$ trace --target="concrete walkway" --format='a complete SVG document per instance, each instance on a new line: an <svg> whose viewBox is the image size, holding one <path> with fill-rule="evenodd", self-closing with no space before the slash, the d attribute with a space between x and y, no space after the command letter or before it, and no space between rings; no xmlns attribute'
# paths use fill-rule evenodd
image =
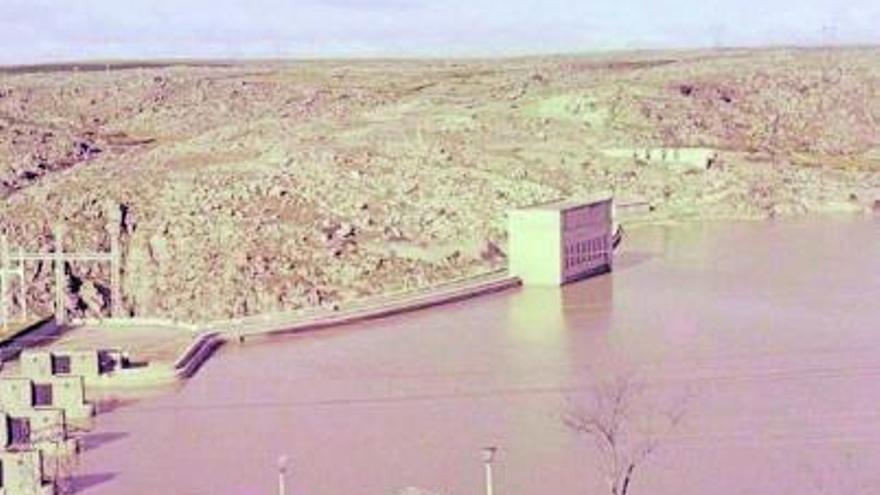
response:
<svg viewBox="0 0 880 495"><path fill-rule="evenodd" d="M209 327L217 330L228 337L242 339L263 335L270 335L297 332L350 324L370 319L384 317L462 300L519 286L521 282L518 278L508 275L507 270L488 273L437 285L427 289L422 289L383 295L354 302L343 309L335 310L321 309L307 312L285 313L258 316L244 319L213 323Z"/></svg>
<svg viewBox="0 0 880 495"><path fill-rule="evenodd" d="M146 324L120 326L95 324L87 324L64 333L49 345L45 346L55 349L81 350L108 349L128 350L132 352L132 357L138 361L159 362L173 362L186 348L198 333L186 328L154 325Z"/></svg>
<svg viewBox="0 0 880 495"><path fill-rule="evenodd" d="M504 270L492 272L445 283L426 289L402 292L359 301L342 310L321 310L263 315L235 320L212 322L183 352L173 365L174 372L179 380L192 376L205 361L210 358L214 351L229 339L241 340L261 336L308 331L356 323L370 319L384 317L462 300L519 286L521 281Z"/></svg>
<svg viewBox="0 0 880 495"><path fill-rule="evenodd" d="M201 325L193 325L145 320L112 320L81 322L79 326L65 332L44 347L71 349L117 349L130 351L135 361L149 361L148 367L120 370L90 385L105 388L149 387L168 384L191 377L204 362L210 358L215 350L230 339L242 340L259 336L308 331L356 323L365 320L384 317L462 300L519 286L521 281L504 270L482 274L436 285L430 288L399 292L361 300L337 310L322 308L304 311L263 315L233 320L223 320Z"/></svg>

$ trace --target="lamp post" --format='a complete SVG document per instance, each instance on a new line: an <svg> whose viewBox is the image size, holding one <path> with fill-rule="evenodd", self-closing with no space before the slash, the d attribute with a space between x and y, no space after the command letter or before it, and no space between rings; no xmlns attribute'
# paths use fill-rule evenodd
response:
<svg viewBox="0 0 880 495"><path fill-rule="evenodd" d="M482 458L485 470L485 491L486 495L493 495L494 491L493 476L493 471L492 464L496 453L498 449L494 445L481 449Z"/></svg>
<svg viewBox="0 0 880 495"><path fill-rule="evenodd" d="M278 466L278 495L286 495L286 477L288 465L288 457L284 455L279 457L277 462Z"/></svg>

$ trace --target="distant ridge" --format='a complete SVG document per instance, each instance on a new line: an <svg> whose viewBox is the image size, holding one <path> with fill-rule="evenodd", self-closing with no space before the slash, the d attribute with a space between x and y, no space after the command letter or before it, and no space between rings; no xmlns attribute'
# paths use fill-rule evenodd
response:
<svg viewBox="0 0 880 495"><path fill-rule="evenodd" d="M75 71L94 72L108 70L119 70L145 68L153 69L179 66L196 67L202 66L207 67L226 67L234 65L234 62L221 60L212 61L206 60L192 60L183 59L179 60L133 61L116 61L100 62L96 61L84 62L71 62L23 64L0 66L0 73L10 74L42 73Z"/></svg>

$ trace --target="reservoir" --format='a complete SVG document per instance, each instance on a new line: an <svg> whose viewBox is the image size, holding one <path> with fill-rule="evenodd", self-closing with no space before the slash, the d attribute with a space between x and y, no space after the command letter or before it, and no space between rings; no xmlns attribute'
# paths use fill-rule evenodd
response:
<svg viewBox="0 0 880 495"><path fill-rule="evenodd" d="M423 311L352 326L224 346L185 386L123 406L96 418L97 428L86 436L75 483L80 494L268 495L277 493L277 458L288 456L288 495L390 495L410 486L445 495L483 494L480 447L498 445L495 472L497 495L561 495L608 492L597 466L601 459L589 438L575 436L560 420L570 405L588 401L598 380L623 373L636 377L658 403L676 402L685 412L679 428L660 437L658 451L636 470L630 493L685 495L773 493L843 492L873 481L880 467L880 221L875 218L826 218L775 222L736 222L631 228L610 274L556 289L519 289Z"/></svg>

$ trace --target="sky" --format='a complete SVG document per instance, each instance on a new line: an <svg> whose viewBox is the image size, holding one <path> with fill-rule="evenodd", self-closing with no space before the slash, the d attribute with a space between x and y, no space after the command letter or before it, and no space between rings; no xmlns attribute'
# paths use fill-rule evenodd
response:
<svg viewBox="0 0 880 495"><path fill-rule="evenodd" d="M413 0L0 0L0 64L40 63L54 61L168 58L301 58L324 57L493 56L544 53L570 53L650 48L839 44L880 44L880 0L806 0L783 2L776 0L600 0L450 0L433 2Z"/></svg>

